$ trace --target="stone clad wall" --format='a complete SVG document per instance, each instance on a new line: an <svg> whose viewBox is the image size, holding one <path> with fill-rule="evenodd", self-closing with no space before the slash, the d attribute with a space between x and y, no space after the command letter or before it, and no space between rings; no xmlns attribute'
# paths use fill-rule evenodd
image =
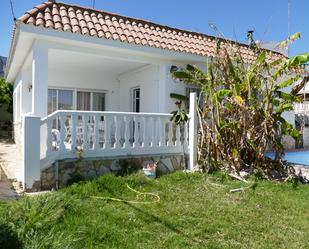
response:
<svg viewBox="0 0 309 249"><path fill-rule="evenodd" d="M174 155L170 156L164 156L136 158L101 160L89 160L67 161L58 161L58 171L56 166L52 166L46 169L41 172L41 184L40 189L43 190L60 188L65 186L71 182L78 180L90 180L98 176L110 173L118 175L124 175L135 172L142 169L146 165L151 162L157 162L157 176L158 176L179 170L185 169L186 161L186 157L183 155Z"/></svg>

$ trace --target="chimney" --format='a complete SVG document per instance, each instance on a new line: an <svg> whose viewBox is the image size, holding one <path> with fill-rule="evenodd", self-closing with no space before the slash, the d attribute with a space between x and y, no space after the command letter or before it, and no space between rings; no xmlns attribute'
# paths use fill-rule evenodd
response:
<svg viewBox="0 0 309 249"><path fill-rule="evenodd" d="M253 30L249 30L248 32L247 30L247 40L249 47L254 47L256 46L255 42L253 38L253 34L254 32Z"/></svg>

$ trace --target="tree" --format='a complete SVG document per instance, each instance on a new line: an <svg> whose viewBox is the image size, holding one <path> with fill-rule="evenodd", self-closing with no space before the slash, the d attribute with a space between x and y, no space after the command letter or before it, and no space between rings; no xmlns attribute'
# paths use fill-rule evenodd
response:
<svg viewBox="0 0 309 249"><path fill-rule="evenodd" d="M8 104L8 112L12 113L13 109L13 85L10 83L6 82L4 78L0 78L0 104Z"/></svg>

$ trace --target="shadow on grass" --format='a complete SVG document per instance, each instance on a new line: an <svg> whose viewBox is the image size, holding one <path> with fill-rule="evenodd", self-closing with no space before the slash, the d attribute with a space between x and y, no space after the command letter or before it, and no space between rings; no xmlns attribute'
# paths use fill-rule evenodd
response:
<svg viewBox="0 0 309 249"><path fill-rule="evenodd" d="M188 239L188 241L190 241L197 244L201 244L202 242L201 240L193 238L181 230L175 225L172 223L168 221L163 219L157 215L155 215L152 213L148 212L145 210L135 206L135 205L132 204L127 202L121 202L124 204L144 215L141 217L147 217L147 219L144 219L146 223L150 222L154 222L159 223L167 228L171 231L184 237ZM116 194L115 193L113 190L104 184L104 188L115 198L121 199L121 197Z"/></svg>
<svg viewBox="0 0 309 249"><path fill-rule="evenodd" d="M0 248L11 249L21 249L23 248L22 244L19 240L16 233L8 226L5 224L1 224L0 222Z"/></svg>

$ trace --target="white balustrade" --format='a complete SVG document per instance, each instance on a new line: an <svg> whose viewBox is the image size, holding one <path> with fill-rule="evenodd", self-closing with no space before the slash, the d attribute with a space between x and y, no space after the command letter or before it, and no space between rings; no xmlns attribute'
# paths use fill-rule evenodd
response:
<svg viewBox="0 0 309 249"><path fill-rule="evenodd" d="M187 154L189 158L188 170L193 170L196 164L197 150L197 126L196 103L196 93L190 93L190 105L189 122L185 124L178 126L171 121L171 114L136 113L116 112L101 112L79 111L71 111L59 110L42 119L38 116L28 114L24 116L22 121L23 151L23 162L24 176L23 185L24 189L33 185L33 183L40 180L40 171L58 160L69 159L76 159L79 155L83 158L96 158L142 156L174 154ZM308 105L297 104L295 110L304 110L309 113L309 109Z"/></svg>
<svg viewBox="0 0 309 249"><path fill-rule="evenodd" d="M295 114L304 115L309 115L309 102L306 102L302 103L296 103L294 104L294 108Z"/></svg>
<svg viewBox="0 0 309 249"><path fill-rule="evenodd" d="M41 139L41 152L40 154L42 167L46 166L54 161L64 159L76 157L77 150L82 152L82 158L139 155L148 155L174 153L182 153L188 148L188 127L186 123L183 127L177 126L170 121L171 114L130 113L120 112L100 112L78 111L65 111L59 110L41 120Z"/></svg>

